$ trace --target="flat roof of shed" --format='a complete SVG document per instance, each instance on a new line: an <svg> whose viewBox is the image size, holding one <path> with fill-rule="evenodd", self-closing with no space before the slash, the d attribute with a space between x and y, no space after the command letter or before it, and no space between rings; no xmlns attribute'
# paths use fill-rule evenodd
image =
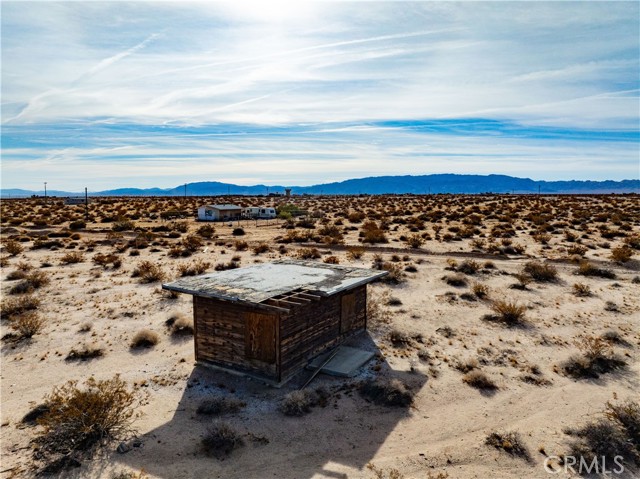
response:
<svg viewBox="0 0 640 479"><path fill-rule="evenodd" d="M162 285L163 289L200 296L254 303L260 303L270 298L296 290L301 289L324 296L329 296L370 282L389 274L385 271L334 265L310 261L292 260L281 260L270 263L266 263L193 277L184 278Z"/></svg>
<svg viewBox="0 0 640 479"><path fill-rule="evenodd" d="M235 210L242 209L242 207L240 206L235 205L231 204L225 204L223 205L218 204L214 205L207 205L203 207L208 208L210 208L220 210Z"/></svg>

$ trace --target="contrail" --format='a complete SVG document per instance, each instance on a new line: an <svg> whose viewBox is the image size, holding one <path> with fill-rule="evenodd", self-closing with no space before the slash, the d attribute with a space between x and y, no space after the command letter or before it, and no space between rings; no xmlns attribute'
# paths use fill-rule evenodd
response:
<svg viewBox="0 0 640 479"><path fill-rule="evenodd" d="M76 80L76 82L83 78L94 74L98 72L103 70L113 64L131 55L139 50L143 48L150 42L160 35L155 33L154 33L141 42L134 46L124 51L112 56L105 59L100 62L95 66Z"/></svg>

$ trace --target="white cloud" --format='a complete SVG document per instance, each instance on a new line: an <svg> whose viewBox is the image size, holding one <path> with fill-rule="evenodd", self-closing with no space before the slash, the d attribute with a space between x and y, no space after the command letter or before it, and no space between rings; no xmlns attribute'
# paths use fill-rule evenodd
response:
<svg viewBox="0 0 640 479"><path fill-rule="evenodd" d="M186 125L207 127L207 132L242 130L236 123L275 126L277 139L285 150L315 152L319 144L326 150L361 151L362 156L346 160L344 174L389 173L365 157L372 154L384 166L403 149L411 152L421 143L434 144L431 136L406 136L399 130L380 136L378 121L444 118L488 118L523 125L566 129L637 130L639 113L639 5L635 2L461 2L247 2L236 3L108 2L38 3L38 10L26 16L30 3L6 2L2 4L2 123L15 128L15 142L28 142L34 157L65 151L41 168L63 168L61 157L72 152L76 162L87 155L87 166L125 170L133 178L140 173L135 158L113 164L108 150L89 155L84 148L66 149L44 128L37 147L25 132L33 125L68 125L88 131L102 123L127 125L135 137L137 125ZM626 160L639 150L636 141L600 141L607 154L594 160L592 142L575 139L567 150L552 144L536 147L529 161L516 168L491 155L493 143L481 141L473 164L442 159L427 164L404 159L403 173L426 173L454 168L517 174L565 175L558 164L583 157L587 174L638 175ZM143 135L146 143L134 147L144 157L177 142L186 158L189 147L181 138ZM243 136L242 148L229 148L229 156L236 164L254 166L255 145L266 140ZM326 130L351 131L350 135L297 137L298 124L327 124ZM13 149L3 148L3 183L21 181L12 172L22 157L11 157ZM440 152L455 155L457 146L477 143L477 139L452 136L439 144ZM176 167L163 166L164 185L171 184L171 175L184 174L186 164L200 172L203 165L176 161ZM312 168L300 165L298 174L287 162L287 169L304 183L317 179ZM501 144L519 151L522 140L500 138ZM334 171L336 166L323 160L319 164ZM112 141L124 141L121 131ZM262 166L265 175L276 174ZM282 166L272 157L274 168Z"/></svg>

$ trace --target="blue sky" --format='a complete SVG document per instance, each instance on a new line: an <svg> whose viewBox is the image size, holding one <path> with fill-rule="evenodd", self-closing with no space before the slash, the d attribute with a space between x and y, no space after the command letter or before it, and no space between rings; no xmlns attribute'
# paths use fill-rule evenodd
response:
<svg viewBox="0 0 640 479"><path fill-rule="evenodd" d="M41 189L45 180L51 189L96 191L116 187L172 187L186 182L210 180L247 184L306 185L366 176L441 173L506 174L537 179L627 179L640 177L640 144L639 137L640 19L639 2L323 2L238 0L232 3L112 2L2 2L2 188Z"/></svg>

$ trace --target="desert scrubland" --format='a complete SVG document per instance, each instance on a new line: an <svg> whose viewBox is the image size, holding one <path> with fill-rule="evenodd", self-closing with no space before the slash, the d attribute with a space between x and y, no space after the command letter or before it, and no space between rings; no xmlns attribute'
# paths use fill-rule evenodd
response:
<svg viewBox="0 0 640 479"><path fill-rule="evenodd" d="M49 470L55 477L138 478L522 478L575 477L585 473L569 458L597 459L599 468L621 473L610 477L639 477L640 457L640 198L635 195L572 196L432 195L424 196L167 198L94 198L88 207L65 205L61 198L14 199L1 201L2 251L1 478L31 477ZM311 373L304 372L280 390L253 380L193 364L192 297L162 291L162 281L288 257L389 270L386 280L369 286L369 331L352 342L377 354L356 377L347 380L319 375L304 392L296 391ZM210 224L194 220L197 206L228 202L246 206L278 206L282 219ZM71 406L107 421L103 430L92 429L97 420L78 426ZM120 404L107 420L96 409Z"/></svg>

